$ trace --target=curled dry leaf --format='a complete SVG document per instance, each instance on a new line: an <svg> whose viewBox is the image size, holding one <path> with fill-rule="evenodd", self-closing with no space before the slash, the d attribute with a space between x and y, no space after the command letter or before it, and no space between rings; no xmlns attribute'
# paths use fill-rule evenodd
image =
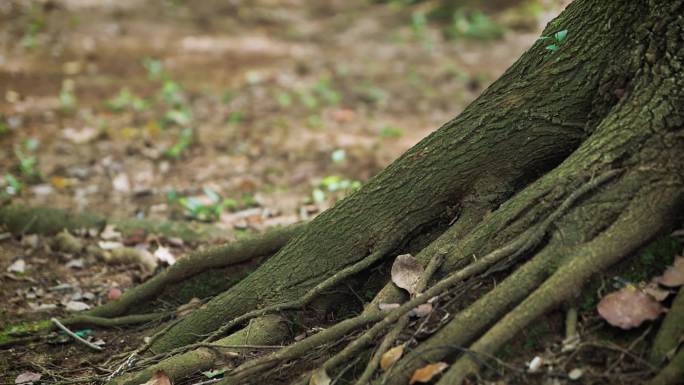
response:
<svg viewBox="0 0 684 385"><path fill-rule="evenodd" d="M657 283L653 282L649 282L649 283L643 286L642 290L647 294L651 296L660 303L667 298L671 292L667 290L664 290L659 287Z"/></svg>
<svg viewBox="0 0 684 385"><path fill-rule="evenodd" d="M170 379L166 373L162 370L158 370L152 377L152 378L143 384L141 385L172 385L172 383Z"/></svg>
<svg viewBox="0 0 684 385"><path fill-rule="evenodd" d="M684 256L677 256L674 260L673 265L668 267L664 273L660 276L654 278L653 281L665 286L672 287L676 287L684 285Z"/></svg>
<svg viewBox="0 0 684 385"><path fill-rule="evenodd" d="M395 363L400 359L403 354L404 348L404 344L401 344L392 348L387 351L381 356L380 365L381 369L386 371Z"/></svg>
<svg viewBox="0 0 684 385"><path fill-rule="evenodd" d="M159 260L168 264L169 265L173 265L176 261L176 260L175 256L171 253L169 249L163 246L159 246L155 252L154 251L154 256Z"/></svg>
<svg viewBox="0 0 684 385"><path fill-rule="evenodd" d="M426 316L430 314L433 310L433 305L430 303L426 303L419 305L413 309L409 312L409 315L414 317L421 318Z"/></svg>
<svg viewBox="0 0 684 385"><path fill-rule="evenodd" d="M28 384L39 381L42 377L41 374L33 372L27 371L20 373L15 379L14 383L17 384Z"/></svg>
<svg viewBox="0 0 684 385"><path fill-rule="evenodd" d="M598 313L610 324L624 329L628 329L636 327L646 320L653 320L659 317L659 315L665 311L665 308L651 296L632 286L628 286L609 294L603 297L597 306Z"/></svg>
<svg viewBox="0 0 684 385"><path fill-rule="evenodd" d="M331 383L331 379L328 375L325 370L321 368L315 371L314 372L311 377L309 381L309 385L328 385Z"/></svg>
<svg viewBox="0 0 684 385"><path fill-rule="evenodd" d="M409 383L411 385L417 382L425 383L430 381L434 376L440 373L445 370L448 366L448 364L444 362L438 362L429 364L414 371Z"/></svg>
<svg viewBox="0 0 684 385"><path fill-rule="evenodd" d="M424 270L421 264L410 254L404 254L396 257L391 269L391 279L397 286L406 290L411 294L415 294L418 282L423 274Z"/></svg>
<svg viewBox="0 0 684 385"><path fill-rule="evenodd" d="M191 313L202 305L202 301L198 298L196 297L192 297L188 302L184 304L179 306L176 310L178 316L181 317Z"/></svg>

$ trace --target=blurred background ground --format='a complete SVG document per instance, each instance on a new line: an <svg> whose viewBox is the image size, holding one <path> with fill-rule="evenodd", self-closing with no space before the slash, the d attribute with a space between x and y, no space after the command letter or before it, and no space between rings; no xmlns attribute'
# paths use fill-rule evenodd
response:
<svg viewBox="0 0 684 385"><path fill-rule="evenodd" d="M91 211L107 216L206 221L225 228L227 238L272 225L291 223L314 216L368 179L418 141L457 114L512 63L538 37L542 27L567 3L561 0L464 2L451 8L438 1L406 1L206 0L195 2L179 0L1 0L0 5L0 197L18 203ZM128 288L143 275L128 268L103 266L88 256L55 258L45 239L2 234L0 241L0 266L3 274L1 325L64 313L67 303L75 301L91 306L103 301L112 287ZM69 355L67 345L61 355L23 350L12 353L20 362L83 368L88 358ZM165 244L177 256L195 246L176 242ZM109 344L126 343L126 339L102 336Z"/></svg>

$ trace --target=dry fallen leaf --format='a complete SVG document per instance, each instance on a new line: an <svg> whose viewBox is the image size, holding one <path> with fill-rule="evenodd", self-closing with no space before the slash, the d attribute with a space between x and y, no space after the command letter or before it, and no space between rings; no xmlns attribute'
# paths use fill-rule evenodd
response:
<svg viewBox="0 0 684 385"><path fill-rule="evenodd" d="M401 344L392 348L387 351L381 356L380 365L381 368L386 371L396 362L400 359L403 354L404 348L404 344Z"/></svg>
<svg viewBox="0 0 684 385"><path fill-rule="evenodd" d="M172 383L170 379L166 373L162 370L159 370L154 374L152 378L143 384L141 385L172 385Z"/></svg>
<svg viewBox="0 0 684 385"><path fill-rule="evenodd" d="M175 256L171 253L169 249L163 246L159 246L155 252L154 251L154 256L160 261L164 262L169 265L173 265L176 261L176 260Z"/></svg>
<svg viewBox="0 0 684 385"><path fill-rule="evenodd" d="M408 313L411 316L421 318L426 316L430 314L433 310L433 305L430 303L425 303L420 305L419 305L413 309Z"/></svg>
<svg viewBox="0 0 684 385"><path fill-rule="evenodd" d="M309 381L309 385L329 385L331 382L331 378L329 377L324 369L317 369L319 370L314 371Z"/></svg>
<svg viewBox="0 0 684 385"><path fill-rule="evenodd" d="M27 371L20 373L15 379L14 383L17 384L28 384L39 381L42 377L41 374L33 372Z"/></svg>
<svg viewBox="0 0 684 385"><path fill-rule="evenodd" d="M677 256L674 260L673 265L668 267L664 273L660 276L653 279L653 281L665 286L672 287L676 287L684 285L684 256Z"/></svg>
<svg viewBox="0 0 684 385"><path fill-rule="evenodd" d="M424 270L422 266L415 257L409 254L404 254L396 257L391 269L391 279L397 286L406 290L411 294L415 294L418 282L423 274Z"/></svg>
<svg viewBox="0 0 684 385"><path fill-rule="evenodd" d="M202 301L198 298L196 297L192 297L188 302L184 304L179 306L176 310L178 316L181 317L191 313L202 305Z"/></svg>
<svg viewBox="0 0 684 385"><path fill-rule="evenodd" d="M670 291L661 289L656 282L650 282L641 288L644 292L652 297L659 302L661 302L667 298L671 293Z"/></svg>
<svg viewBox="0 0 684 385"><path fill-rule="evenodd" d="M409 383L411 385L417 382L425 383L430 381L434 376L440 373L449 366L444 362L437 362L425 366L414 371Z"/></svg>
<svg viewBox="0 0 684 385"><path fill-rule="evenodd" d="M636 327L646 320L654 320L666 309L658 302L654 298L633 286L627 286L617 291L609 294L603 297L597 306L598 313L610 324L624 329L628 329Z"/></svg>

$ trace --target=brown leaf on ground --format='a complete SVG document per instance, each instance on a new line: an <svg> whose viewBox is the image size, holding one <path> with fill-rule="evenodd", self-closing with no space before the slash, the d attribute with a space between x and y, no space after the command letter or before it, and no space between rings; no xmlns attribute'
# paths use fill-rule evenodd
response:
<svg viewBox="0 0 684 385"><path fill-rule="evenodd" d="M380 365L381 368L386 371L395 363L400 359L403 354L404 348L404 344L401 344L392 348L387 351L381 356Z"/></svg>
<svg viewBox="0 0 684 385"><path fill-rule="evenodd" d="M152 378L143 384L141 385L172 385L172 383L170 379L164 371L160 370L154 374Z"/></svg>
<svg viewBox="0 0 684 385"><path fill-rule="evenodd" d="M328 385L331 383L331 379L328 375L324 369L317 369L312 375L309 381L309 385Z"/></svg>
<svg viewBox="0 0 684 385"><path fill-rule="evenodd" d="M672 287L676 287L684 285L684 256L676 256L674 260L673 265L668 267L662 275L654 278L653 281L665 286Z"/></svg>
<svg viewBox="0 0 684 385"><path fill-rule="evenodd" d="M448 364L444 362L438 362L436 363L429 364L414 371L409 383L411 385L417 382L425 383L430 381L434 376L440 373L448 367Z"/></svg>
<svg viewBox="0 0 684 385"><path fill-rule="evenodd" d="M659 317L659 315L665 311L665 308L651 296L632 286L628 286L609 294L603 297L597 306L597 310L601 317L605 319L609 324L625 329L630 329L638 326L646 320L653 320Z"/></svg>
<svg viewBox="0 0 684 385"><path fill-rule="evenodd" d="M34 382L36 382L40 380L42 376L38 373L27 371L20 373L15 379L15 384L30 384Z"/></svg>
<svg viewBox="0 0 684 385"><path fill-rule="evenodd" d="M664 290L659 287L657 283L653 282L650 282L642 286L640 289L651 296L659 302L661 302L667 298L672 292L668 290Z"/></svg>
<svg viewBox="0 0 684 385"><path fill-rule="evenodd" d="M178 316L181 317L191 313L202 305L202 301L198 298L196 297L192 297L188 302L184 304L179 306L176 310Z"/></svg>
<svg viewBox="0 0 684 385"><path fill-rule="evenodd" d="M413 295L416 291L416 286L420 278L423 274L424 270L421 264L410 254L404 254L396 257L391 269L391 279L397 286L406 290Z"/></svg>

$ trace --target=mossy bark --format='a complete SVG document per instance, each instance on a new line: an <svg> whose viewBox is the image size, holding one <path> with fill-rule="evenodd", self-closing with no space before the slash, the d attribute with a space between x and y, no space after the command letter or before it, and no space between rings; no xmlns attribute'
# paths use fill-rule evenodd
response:
<svg viewBox="0 0 684 385"><path fill-rule="evenodd" d="M449 222L473 206L486 206L493 210L522 188L557 165L581 144L618 100L614 91L624 86L634 71L631 53L624 46L634 38L631 27L642 20L645 5L634 2L580 2L549 25L545 34L550 35L562 29L570 30L560 50L555 53L544 49L546 43L539 41L460 115L420 142L358 191L315 219L307 229L243 281L215 299L204 309L187 318L154 344L153 350L161 351L193 342L196 335L212 332L225 321L252 309L298 298L314 286L338 271L381 249L398 249L427 228L446 229ZM572 175L588 174L593 170L571 169ZM606 33L606 24L619 33Z"/></svg>
<svg viewBox="0 0 684 385"><path fill-rule="evenodd" d="M115 225L125 236L140 230L150 233L164 235L170 237L177 237L190 242L228 239L228 233L224 230L214 226L202 223L159 221L146 219L118 218L110 219L91 212L74 213L62 209L50 207L31 207L19 205L8 205L0 208L0 224L15 234L37 233L47 235L53 235L65 229L71 231L86 229L96 229L100 231L109 223Z"/></svg>

